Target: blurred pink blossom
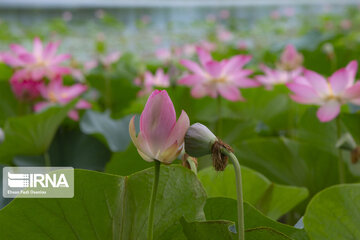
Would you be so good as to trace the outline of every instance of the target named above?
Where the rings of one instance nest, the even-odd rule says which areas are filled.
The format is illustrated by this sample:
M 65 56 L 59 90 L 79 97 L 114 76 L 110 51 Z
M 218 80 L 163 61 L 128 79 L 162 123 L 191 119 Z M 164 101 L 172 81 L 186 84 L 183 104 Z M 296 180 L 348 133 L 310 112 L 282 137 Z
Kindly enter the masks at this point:
M 118 51 L 116 51 L 104 56 L 99 56 L 97 61 L 96 59 L 95 59 L 87 61 L 84 64 L 84 69 L 87 73 L 88 72 L 95 68 L 100 64 L 106 68 L 110 68 L 111 65 L 116 62 L 121 58 L 122 53 Z
M 343 30 L 349 30 L 351 28 L 352 24 L 351 20 L 347 19 L 345 19 L 341 21 L 340 25 Z
M 237 55 L 229 59 L 225 59 L 219 62 L 212 59 L 210 53 L 200 48 L 196 48 L 200 62 L 200 66 L 199 64 L 189 60 L 181 60 L 180 63 L 191 71 L 191 74 L 188 74 L 178 81 L 178 83 L 184 85 L 193 87 L 191 93 L 193 97 L 200 98 L 208 95 L 215 99 L 219 95 L 231 101 L 243 100 L 239 88 L 247 88 L 260 86 L 257 82 L 246 77 L 252 73 L 252 71 L 247 69 L 243 69 L 243 66 L 251 60 L 251 56 L 243 55 Z
M 239 40 L 237 44 L 237 47 L 241 50 L 247 50 L 248 46 L 246 42 L 247 41 L 241 40 Z
M 312 104 L 319 105 L 320 107 L 317 112 L 317 116 L 321 122 L 328 122 L 335 118 L 340 112 L 340 106 L 349 102 L 360 106 L 360 81 L 355 82 L 355 78 L 358 66 L 357 61 L 351 61 L 346 67 L 339 70 L 334 73 L 327 79 L 315 72 L 309 70 L 305 70 L 304 77 L 299 77 L 295 79 L 293 83 L 288 83 L 287 86 L 293 93 L 290 97 L 295 101 L 304 104 Z
M 292 81 L 303 73 L 303 69 L 302 65 L 303 61 L 303 56 L 296 49 L 292 44 L 288 44 L 285 48 L 280 58 L 280 60 L 277 64 L 277 69 L 272 69 L 264 65 L 260 65 L 260 69 L 266 74 L 264 75 L 260 75 L 256 76 L 256 80 L 266 87 L 268 90 L 272 89 L 273 85 L 283 84 L 288 83 Z
M 295 15 L 295 8 L 291 7 L 286 7 L 284 10 L 284 15 L 288 17 L 291 17 Z
M 149 71 L 146 71 L 143 76 L 143 79 L 139 78 L 139 77 L 134 80 L 135 84 L 138 86 L 142 87 L 143 89 L 139 91 L 138 96 L 143 96 L 151 93 L 152 92 L 154 87 L 158 87 L 165 88 L 170 86 L 170 79 L 169 75 L 165 74 L 163 69 L 159 68 L 154 75 Z
M 206 51 L 211 52 L 215 50 L 216 48 L 216 44 L 205 40 L 201 41 L 196 45 L 199 47 L 205 50 Z
M 303 55 L 297 51 L 295 47 L 293 45 L 289 44 L 285 47 L 285 48 L 281 56 L 280 60 L 278 64 L 278 67 L 283 70 L 295 70 L 302 66 L 303 62 Z
M 58 78 L 49 83 L 46 87 L 43 85 L 40 89 L 41 96 L 45 99 L 45 101 L 39 102 L 34 106 L 34 111 L 37 112 L 41 111 L 46 108 L 57 104 L 61 105 L 65 105 L 82 94 L 87 90 L 87 86 L 80 84 L 75 84 L 71 86 L 64 86 L 61 78 Z M 86 109 L 91 108 L 91 104 L 85 100 L 81 99 L 77 103 L 74 109 L 69 112 L 68 115 L 70 118 L 76 121 L 80 118 L 77 110 L 82 109 Z
M 277 10 L 275 10 L 270 13 L 270 18 L 274 20 L 276 20 L 280 18 L 281 16 L 279 11 Z
M 272 69 L 264 65 L 260 65 L 260 69 L 266 74 L 264 75 L 259 75 L 255 77 L 258 82 L 259 82 L 266 87 L 266 89 L 270 90 L 272 89 L 274 85 L 283 84 L 290 82 L 295 78 L 301 75 L 303 69 L 301 68 L 296 69 L 292 71 L 288 71 L 276 69 Z
M 228 10 L 221 10 L 219 16 L 221 19 L 228 19 L 230 16 L 230 11 Z
M 182 54 L 187 57 L 189 57 L 193 56 L 196 52 L 196 45 L 192 44 L 186 44 L 182 46 Z
M 99 19 L 100 19 L 104 18 L 105 14 L 105 11 L 101 9 L 99 9 L 95 11 L 95 17 Z
M 11 79 L 13 81 L 31 80 L 36 81 L 40 81 L 46 77 L 51 80 L 60 76 L 70 73 L 70 68 L 61 65 L 61 63 L 71 58 L 71 54 L 62 54 L 56 55 L 57 50 L 59 46 L 60 42 L 50 42 L 44 47 L 40 39 L 35 37 L 33 45 L 33 52 L 28 52 L 23 46 L 16 44 L 11 44 L 10 46 L 11 52 L 3 54 L 3 59 L 6 64 L 15 68 L 15 72 Z
M 233 39 L 233 34 L 231 32 L 226 29 L 222 27 L 221 27 L 217 29 L 217 38 L 222 42 L 227 42 Z
M 145 15 L 141 16 L 141 22 L 144 24 L 149 24 L 151 20 L 151 19 L 149 15 Z
M 167 48 L 160 48 L 155 51 L 155 55 L 158 60 L 166 62 L 166 61 L 170 61 L 172 56 L 171 50 Z
M 23 101 L 32 101 L 36 99 L 40 96 L 40 88 L 44 86 L 44 82 L 42 81 L 36 81 L 29 79 L 24 79 L 20 81 L 12 79 L 11 78 L 10 83 L 12 90 L 17 98 Z
M 68 22 L 72 20 L 72 13 L 68 11 L 64 11 L 66 12 L 63 12 L 62 17 L 64 21 Z

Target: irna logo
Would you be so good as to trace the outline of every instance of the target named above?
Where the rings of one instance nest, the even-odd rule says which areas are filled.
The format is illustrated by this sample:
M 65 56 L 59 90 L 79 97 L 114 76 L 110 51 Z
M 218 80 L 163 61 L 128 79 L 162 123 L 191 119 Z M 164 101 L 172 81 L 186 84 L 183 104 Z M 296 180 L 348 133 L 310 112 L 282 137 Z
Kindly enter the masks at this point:
M 55 188 L 64 187 L 68 188 L 69 186 L 68 182 L 65 176 L 65 174 L 31 174 L 16 174 L 8 172 L 8 186 L 12 188 L 37 187 L 48 188 L 49 186 Z
M 3 184 L 3 197 L 8 198 L 72 198 L 74 195 L 74 169 L 71 167 L 4 167 L 2 176 Z

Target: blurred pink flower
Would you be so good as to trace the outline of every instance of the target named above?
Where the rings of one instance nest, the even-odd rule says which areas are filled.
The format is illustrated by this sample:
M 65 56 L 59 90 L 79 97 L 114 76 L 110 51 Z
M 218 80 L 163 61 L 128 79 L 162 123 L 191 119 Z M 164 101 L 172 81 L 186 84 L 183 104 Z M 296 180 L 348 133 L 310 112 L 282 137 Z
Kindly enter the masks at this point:
M 284 9 L 284 15 L 288 17 L 291 17 L 295 15 L 295 8 L 291 7 L 288 7 Z
M 160 48 L 155 51 L 155 55 L 158 60 L 163 61 L 167 61 L 171 60 L 171 58 L 172 54 L 170 49 L 164 48 Z
M 94 59 L 92 60 L 86 61 L 84 64 L 84 69 L 87 73 L 88 72 L 97 67 L 98 65 L 98 61 Z
M 103 19 L 105 15 L 105 11 L 101 9 L 99 9 L 95 11 L 95 17 L 99 19 Z
M 87 90 L 87 86 L 80 84 L 75 84 L 71 86 L 64 86 L 61 78 L 58 78 L 49 83 L 47 87 L 43 85 L 40 89 L 41 96 L 47 101 L 38 102 L 34 107 L 34 112 L 38 112 L 46 108 L 57 104 L 64 105 L 68 103 L 72 100 L 78 97 L 82 94 Z M 86 109 L 91 108 L 91 104 L 86 101 L 81 99 L 77 103 L 74 109 L 69 112 L 68 115 L 70 118 L 76 121 L 79 119 L 78 109 Z
M 151 20 L 151 19 L 149 15 L 145 15 L 141 16 L 141 22 L 144 24 L 149 24 Z
M 281 56 L 280 60 L 277 64 L 277 69 L 272 69 L 264 65 L 260 65 L 260 69 L 266 74 L 264 75 L 259 75 L 255 77 L 258 82 L 265 86 L 268 90 L 272 89 L 274 85 L 288 83 L 292 81 L 303 73 L 303 69 L 302 65 L 303 61 L 303 57 L 302 54 L 298 53 L 295 47 L 289 44 L 285 48 Z
M 243 55 L 237 55 L 229 59 L 226 59 L 219 62 L 212 59 L 210 53 L 200 48 L 196 48 L 201 65 L 189 60 L 182 60 L 179 62 L 193 73 L 187 75 L 178 81 L 178 83 L 184 85 L 193 87 L 191 93 L 193 97 L 198 98 L 208 95 L 215 99 L 219 95 L 231 101 L 243 100 L 243 99 L 238 88 L 247 88 L 260 86 L 257 82 L 246 77 L 252 73 L 252 71 L 247 69 L 243 69 L 243 66 L 251 60 L 251 56 Z
M 237 44 L 237 47 L 241 50 L 245 50 L 249 47 L 248 46 L 247 42 L 243 40 L 239 40 Z
M 186 44 L 182 46 L 182 54 L 187 57 L 192 57 L 196 52 L 196 45 L 192 44 Z
M 222 42 L 227 42 L 233 39 L 233 34 L 231 32 L 226 29 L 222 27 L 221 27 L 217 29 L 217 38 Z
M 275 69 L 272 69 L 262 64 L 261 66 L 260 64 L 260 69 L 266 74 L 264 75 L 259 75 L 255 77 L 258 82 L 259 82 L 266 87 L 266 89 L 270 90 L 272 89 L 274 85 L 283 84 L 290 82 L 296 77 L 297 77 L 302 74 L 303 69 L 301 68 L 291 71 L 287 71 Z
M 277 66 L 278 66 L 279 69 L 291 71 L 289 70 L 295 70 L 302 66 L 303 62 L 303 55 L 296 50 L 296 49 L 293 45 L 289 44 L 285 47 L 285 48 L 282 54 L 279 62 Z
M 216 48 L 216 44 L 205 40 L 201 41 L 196 45 L 199 47 L 205 50 L 206 51 L 211 52 L 215 50 Z
M 281 16 L 279 11 L 277 10 L 275 10 L 270 13 L 270 18 L 274 20 L 276 20 L 280 18 Z
M 110 67 L 111 65 L 112 64 L 118 61 L 120 58 L 122 54 L 122 53 L 118 51 L 114 51 L 116 52 L 113 52 L 105 56 L 100 56 L 100 62 L 106 67 Z
M 116 51 L 104 56 L 99 56 L 98 60 L 95 59 L 87 61 L 84 64 L 84 69 L 87 73 L 88 72 L 95 68 L 99 65 L 99 63 L 106 68 L 110 68 L 111 65 L 116 62 L 121 58 L 122 53 L 118 51 Z
M 5 63 L 17 69 L 11 79 L 13 81 L 31 80 L 36 81 L 40 81 L 46 77 L 51 80 L 63 75 L 71 73 L 70 68 L 59 65 L 63 62 L 71 58 L 71 54 L 64 54 L 56 55 L 56 52 L 59 46 L 59 42 L 51 42 L 47 44 L 45 48 L 39 38 L 35 38 L 33 45 L 33 52 L 28 52 L 23 46 L 15 44 L 11 44 L 10 47 L 12 52 L 3 54 L 3 59 Z
M 352 24 L 351 20 L 347 19 L 343 19 L 345 20 L 342 20 L 340 24 L 342 29 L 345 30 L 349 30 L 351 28 Z
M 170 164 L 181 152 L 183 148 L 184 136 L 190 125 L 189 119 L 185 111 L 182 112 L 178 120 L 176 120 L 176 113 L 172 102 L 166 91 L 155 90 L 150 96 L 140 117 L 140 131 L 137 135 L 136 133 L 134 121 L 134 116 L 129 123 L 129 132 L 132 140 L 142 158 L 146 161 L 152 162 L 152 161 L 157 160 L 166 164 Z
M 12 90 L 17 98 L 24 101 L 30 101 L 34 100 L 40 96 L 40 89 L 44 86 L 44 82 L 42 81 L 34 81 L 30 79 L 25 79 L 21 81 L 16 80 L 12 79 L 11 81 L 10 79 L 10 83 Z
M 65 11 L 64 13 L 63 11 L 62 17 L 64 21 L 68 22 L 72 20 L 72 13 L 69 11 Z
M 164 69 L 158 68 L 154 76 L 150 71 L 146 71 L 144 74 L 144 78 L 142 81 L 140 78 L 136 78 L 134 82 L 138 86 L 142 87 L 143 88 L 140 92 L 139 90 L 138 96 L 143 96 L 149 94 L 153 91 L 153 87 L 160 87 L 165 88 L 170 86 L 169 75 L 165 74 L 164 73 Z
M 288 83 L 287 86 L 294 94 L 290 96 L 294 101 L 305 104 L 312 104 L 319 105 L 320 107 L 317 112 L 317 116 L 321 122 L 328 122 L 335 118 L 340 112 L 340 106 L 349 102 L 360 106 L 360 83 L 358 80 L 355 84 L 355 78 L 358 65 L 356 61 L 351 61 L 346 67 L 339 70 L 334 73 L 327 79 L 315 72 L 308 70 L 304 71 L 304 77 L 299 77 L 295 79 L 293 83 Z
M 230 11 L 228 10 L 221 10 L 219 15 L 221 19 L 228 19 L 230 16 Z

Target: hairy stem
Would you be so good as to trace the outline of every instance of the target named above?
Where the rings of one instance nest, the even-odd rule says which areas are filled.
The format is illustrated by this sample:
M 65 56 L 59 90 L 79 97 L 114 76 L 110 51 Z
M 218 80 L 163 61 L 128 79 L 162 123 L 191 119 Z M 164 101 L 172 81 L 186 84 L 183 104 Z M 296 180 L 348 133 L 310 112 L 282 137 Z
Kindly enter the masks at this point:
M 344 162 L 342 154 L 342 151 L 339 147 L 338 150 L 338 164 L 339 178 L 339 182 L 341 183 L 345 183 L 345 169 Z M 340 139 L 341 137 L 341 123 L 339 115 L 336 119 L 337 137 L 337 139 Z
M 220 137 L 221 137 L 222 133 L 222 103 L 220 94 L 217 98 L 217 113 L 216 130 L 216 135 Z
M 224 148 L 222 148 L 221 151 L 223 154 L 228 156 L 233 165 L 235 172 L 236 181 L 237 199 L 237 205 L 238 219 L 237 223 L 238 227 L 238 240 L 245 240 L 245 235 L 244 218 L 243 197 L 242 191 L 242 187 L 241 168 L 239 162 L 235 155 L 231 152 Z
M 159 181 L 160 169 L 160 161 L 155 160 L 155 172 L 154 179 L 150 201 L 149 211 L 148 222 L 148 226 L 147 239 L 149 240 L 153 240 L 153 232 L 154 218 L 154 214 L 155 204 L 158 186 Z

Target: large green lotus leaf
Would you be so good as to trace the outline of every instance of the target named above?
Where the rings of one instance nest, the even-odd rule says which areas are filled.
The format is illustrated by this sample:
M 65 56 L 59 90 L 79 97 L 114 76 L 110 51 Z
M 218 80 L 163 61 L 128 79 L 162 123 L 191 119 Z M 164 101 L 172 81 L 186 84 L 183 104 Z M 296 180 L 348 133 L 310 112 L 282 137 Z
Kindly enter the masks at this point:
M 351 240 L 360 239 L 360 229 L 359 225 L 360 221 L 360 184 L 342 184 L 344 185 L 339 185 L 328 188 L 320 192 L 312 199 L 307 207 L 304 217 L 304 227 L 311 239 L 322 240 Z
M 317 109 L 312 107 L 308 109 L 303 116 L 300 121 L 297 130 L 296 137 L 299 141 L 308 143 L 313 145 L 323 150 L 331 153 L 337 156 L 337 150 L 335 146 L 337 141 L 337 131 L 335 121 L 327 122 L 326 123 L 320 122 L 316 115 Z
M 153 166 L 153 164 L 142 159 L 139 154 L 134 144 L 130 144 L 127 149 L 123 152 L 118 152 L 113 154 L 110 160 L 107 164 L 105 170 L 105 172 L 119 175 L 128 175 L 136 172 Z
M 125 177 L 83 170 L 75 170 L 75 196 L 71 199 L 16 199 L 0 211 L 0 239 L 24 239 L 31 240 L 54 239 L 58 240 L 85 239 L 89 240 L 96 239 L 106 240 L 117 239 L 146 239 L 148 210 L 153 180 L 153 168 Z M 186 239 L 182 234 L 182 228 L 179 220 L 183 216 L 192 221 L 204 220 L 203 208 L 206 199 L 206 195 L 200 183 L 191 171 L 179 166 L 162 166 L 158 191 L 155 208 L 154 227 L 154 239 Z
M 341 117 L 342 121 L 358 145 L 360 145 L 360 114 L 342 114 Z
M 28 115 L 27 116 L 10 118 L 6 122 L 4 128 L 5 138 L 4 142 L 0 146 L 0 162 L 7 163 L 11 163 L 12 159 L 15 155 L 39 155 L 45 153 L 48 149 L 55 134 L 59 126 L 66 117 L 68 112 L 76 102 L 73 102 L 63 107 L 52 107 L 41 113 Z
M 110 159 L 111 153 L 105 145 L 97 139 L 92 136 L 83 134 L 80 130 L 70 130 L 63 127 L 56 135 L 52 142 L 48 151 L 51 166 L 70 166 L 77 168 L 100 171 L 104 170 L 106 162 Z M 18 156 L 14 157 L 13 162 L 16 166 L 41 166 L 45 165 L 44 155 L 40 155 L 36 156 Z
M 106 143 L 109 147 L 111 151 L 115 152 L 122 151 L 126 149 L 130 141 L 129 130 L 129 123 L 131 116 L 127 116 L 121 119 L 115 120 L 110 117 L 110 112 L 101 113 L 90 110 L 88 110 L 84 115 L 81 120 L 80 125 L 82 132 L 89 134 L 93 134 L 99 138 Z
M 289 211 L 305 199 L 308 197 L 308 189 L 301 187 L 287 186 L 273 183 L 259 173 L 246 167 L 242 167 L 242 171 L 243 192 L 244 200 L 255 206 L 266 215 L 271 218 L 276 219 Z M 235 176 L 234 170 L 232 165 L 230 165 L 222 172 L 216 172 L 212 167 L 201 170 L 198 174 L 199 179 L 203 184 L 209 197 L 227 197 L 236 199 Z
M 14 95 L 8 82 L 0 81 L 0 124 L 2 125 L 8 117 L 14 117 L 20 109 L 19 110 L 20 105 L 18 101 L 16 99 Z
M 260 227 L 269 227 L 274 229 L 286 235 L 295 240 L 308 240 L 307 234 L 304 230 L 295 228 L 291 226 L 280 223 L 269 218 L 265 216 L 249 204 L 245 202 L 244 205 L 244 209 L 245 229 L 248 229 Z M 207 220 L 229 220 L 233 222 L 237 222 L 237 202 L 235 199 L 227 198 L 208 198 L 205 205 L 204 209 L 205 215 Z
M 338 183 L 337 157 L 330 153 L 321 149 L 317 148 L 317 146 L 284 138 L 260 138 L 240 142 L 233 144 L 236 154 L 242 164 L 262 173 L 272 181 L 283 184 L 306 187 L 310 192 L 311 195 L 327 187 Z
M 181 222 L 184 233 L 188 240 L 225 240 L 237 240 L 237 235 L 230 230 L 233 228 L 234 223 L 229 221 L 221 220 L 212 221 L 194 222 L 188 222 L 182 217 Z M 269 240 L 292 240 L 289 237 L 271 228 L 265 227 L 255 228 L 245 230 L 245 236 L 246 240 L 260 240 L 264 239 Z
M 111 156 L 111 153 L 106 146 L 106 145 L 94 137 L 89 135 L 84 134 L 79 130 L 69 130 L 63 129 L 57 133 L 50 147 L 49 151 L 51 164 L 54 166 L 71 166 L 77 168 L 92 170 L 103 171 L 105 167 L 105 165 L 109 160 Z
M 11 78 L 12 72 L 13 72 L 11 68 L 5 64 L 0 62 L 0 81 L 7 81 Z

